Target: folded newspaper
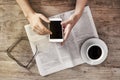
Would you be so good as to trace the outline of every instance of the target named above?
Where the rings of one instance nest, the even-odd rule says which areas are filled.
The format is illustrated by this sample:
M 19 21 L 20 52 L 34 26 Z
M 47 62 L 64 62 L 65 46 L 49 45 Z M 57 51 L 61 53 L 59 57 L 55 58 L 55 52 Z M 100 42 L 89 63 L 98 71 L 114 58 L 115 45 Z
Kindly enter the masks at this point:
M 39 35 L 34 32 L 31 28 L 30 25 L 26 25 L 25 28 L 30 44 L 34 55 L 35 54 L 36 54 L 35 58 L 38 69 L 40 73 L 40 75 L 45 76 L 52 73 L 68 68 L 75 67 L 73 66 L 79 65 L 85 62 L 82 60 L 80 50 L 82 45 L 87 39 L 92 38 L 98 38 L 98 36 L 94 23 L 91 13 L 90 8 L 87 6 L 86 6 L 81 17 L 74 27 L 73 28 L 67 40 L 63 46 L 60 45 L 60 43 L 53 43 L 49 42 L 49 38 L 48 35 Z M 70 18 L 68 17 L 74 13 L 74 10 L 70 10 L 72 11 L 65 12 L 51 17 L 63 18 L 61 19 L 64 20 Z

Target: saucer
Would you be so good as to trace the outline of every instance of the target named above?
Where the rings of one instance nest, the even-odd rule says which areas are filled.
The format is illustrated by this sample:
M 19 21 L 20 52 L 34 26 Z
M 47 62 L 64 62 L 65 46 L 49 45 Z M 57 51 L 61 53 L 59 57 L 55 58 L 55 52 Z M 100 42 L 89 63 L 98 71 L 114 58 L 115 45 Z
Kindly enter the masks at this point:
M 81 56 L 85 63 L 92 65 L 97 65 L 103 62 L 104 60 L 105 62 L 105 58 L 106 59 L 108 54 L 108 50 L 107 46 L 104 41 L 98 38 L 92 38 L 87 40 L 86 40 L 81 47 Z M 101 58 L 95 59 L 90 59 L 87 55 L 87 50 L 90 46 L 94 45 L 92 46 L 96 45 L 99 46 L 101 48 L 102 52 L 101 56 L 99 57 Z

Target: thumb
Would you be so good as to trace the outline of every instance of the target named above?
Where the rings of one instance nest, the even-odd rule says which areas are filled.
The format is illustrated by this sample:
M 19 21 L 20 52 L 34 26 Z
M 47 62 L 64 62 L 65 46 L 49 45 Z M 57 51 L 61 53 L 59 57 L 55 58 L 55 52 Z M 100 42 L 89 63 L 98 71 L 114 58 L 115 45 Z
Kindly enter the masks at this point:
M 43 14 L 39 14 L 39 17 L 44 21 L 48 23 L 50 23 L 49 19 L 44 16 Z
M 70 23 L 67 27 L 69 29 L 65 29 L 64 33 L 65 33 L 63 40 L 64 41 L 60 44 L 63 45 L 64 44 L 68 37 L 70 33 L 71 29 L 68 27 L 70 27 Z
M 61 42 L 61 45 L 65 45 L 64 44 L 68 37 L 69 33 L 69 31 L 66 31 L 65 36 L 64 34 L 63 42 Z
M 62 24 L 60 25 L 65 26 L 71 22 L 71 20 L 66 20 L 60 23 Z

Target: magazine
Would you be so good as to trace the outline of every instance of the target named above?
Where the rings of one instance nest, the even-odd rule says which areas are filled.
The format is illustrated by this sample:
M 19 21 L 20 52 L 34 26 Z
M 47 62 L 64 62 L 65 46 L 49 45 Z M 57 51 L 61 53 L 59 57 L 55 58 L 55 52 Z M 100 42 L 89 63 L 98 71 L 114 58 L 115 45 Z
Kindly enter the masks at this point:
M 34 55 L 35 54 L 36 54 L 35 58 L 37 66 L 41 76 L 45 76 L 52 73 L 69 68 L 73 67 L 77 65 L 83 64 L 84 62 L 81 57 L 81 55 L 80 50 L 82 45 L 87 39 L 94 38 L 98 38 L 98 36 L 94 23 L 89 6 L 86 6 L 81 17 L 73 28 L 68 38 L 63 46 L 62 47 L 60 43 L 55 43 L 49 42 L 49 35 L 39 35 L 34 32 L 31 28 L 30 25 L 26 25 L 25 28 L 30 44 Z M 68 11 L 51 17 L 63 18 L 61 19 L 64 20 L 70 18 L 68 17 L 74 13 L 74 10 L 70 10 L 72 11 Z

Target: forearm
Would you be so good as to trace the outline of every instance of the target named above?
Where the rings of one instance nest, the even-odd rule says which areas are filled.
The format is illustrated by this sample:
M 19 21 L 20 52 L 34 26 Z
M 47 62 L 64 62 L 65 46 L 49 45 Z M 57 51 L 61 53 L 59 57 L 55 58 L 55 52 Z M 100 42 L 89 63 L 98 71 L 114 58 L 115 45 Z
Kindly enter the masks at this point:
M 79 18 L 81 16 L 85 6 L 87 2 L 87 0 L 77 0 L 76 2 L 75 13 Z
M 29 0 L 16 0 L 19 5 L 21 8 L 26 18 L 27 18 L 32 14 L 34 14 L 34 11 L 31 7 L 29 3 Z

